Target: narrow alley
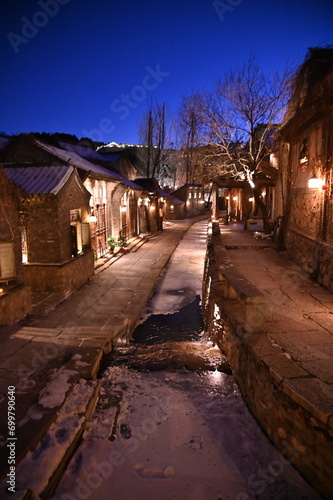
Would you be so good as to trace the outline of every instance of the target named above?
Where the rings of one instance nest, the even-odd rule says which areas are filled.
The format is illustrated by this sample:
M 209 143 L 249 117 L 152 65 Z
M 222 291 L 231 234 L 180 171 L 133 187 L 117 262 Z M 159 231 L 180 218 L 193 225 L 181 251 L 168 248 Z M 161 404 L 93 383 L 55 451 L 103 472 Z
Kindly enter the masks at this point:
M 177 247 L 166 271 L 159 281 L 155 293 L 131 339 L 120 338 L 100 373 L 101 391 L 95 410 L 85 430 L 81 441 L 52 496 L 54 500 L 90 499 L 151 500 L 157 497 L 161 500 L 247 500 L 251 499 L 284 500 L 292 499 L 315 500 L 320 498 L 291 465 L 292 459 L 287 460 L 267 439 L 247 408 L 225 358 L 206 336 L 202 329 L 200 304 L 204 259 L 206 249 L 207 221 L 201 221 L 193 225 Z

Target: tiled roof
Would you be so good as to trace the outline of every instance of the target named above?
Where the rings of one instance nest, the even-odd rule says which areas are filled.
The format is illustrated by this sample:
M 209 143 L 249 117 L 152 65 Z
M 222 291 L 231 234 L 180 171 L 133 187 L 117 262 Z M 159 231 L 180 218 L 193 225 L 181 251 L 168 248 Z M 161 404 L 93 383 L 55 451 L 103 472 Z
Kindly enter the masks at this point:
M 57 166 L 42 166 L 44 167 L 28 166 L 24 167 L 4 166 L 4 170 L 7 176 L 26 193 L 31 194 L 57 194 L 66 183 L 74 170 L 73 166 L 62 165 Z

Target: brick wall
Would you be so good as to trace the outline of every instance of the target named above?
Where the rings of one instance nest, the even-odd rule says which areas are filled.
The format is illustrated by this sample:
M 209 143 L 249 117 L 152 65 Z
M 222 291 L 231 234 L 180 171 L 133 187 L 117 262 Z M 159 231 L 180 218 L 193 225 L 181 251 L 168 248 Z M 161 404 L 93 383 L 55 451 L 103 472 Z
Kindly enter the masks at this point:
M 26 198 L 23 203 L 26 216 L 27 244 L 28 250 L 28 262 L 38 262 L 42 263 L 53 262 L 61 262 L 60 245 L 61 241 L 59 229 L 58 206 L 58 199 L 53 195 L 34 195 Z

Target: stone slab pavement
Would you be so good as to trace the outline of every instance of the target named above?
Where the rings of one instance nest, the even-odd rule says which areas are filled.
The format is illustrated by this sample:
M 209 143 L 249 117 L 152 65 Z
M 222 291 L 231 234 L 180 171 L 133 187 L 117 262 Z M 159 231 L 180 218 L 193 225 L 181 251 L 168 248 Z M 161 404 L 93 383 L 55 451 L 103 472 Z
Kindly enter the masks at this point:
M 286 252 L 278 252 L 272 242 L 266 239 L 255 239 L 255 227 L 251 230 L 243 231 L 243 226 L 237 223 L 226 225 L 220 224 L 222 243 L 227 250 L 228 259 L 239 272 L 265 295 L 266 319 L 266 332 L 272 342 L 272 349 L 261 352 L 261 359 L 278 384 L 282 384 L 283 390 L 288 393 L 323 422 L 333 428 L 333 294 L 311 279 L 309 275 L 293 262 Z
M 134 246 L 128 253 L 101 263 L 92 279 L 52 309 L 52 296 L 42 303 L 52 310 L 45 314 L 37 314 L 11 327 L 0 327 L 0 469 L 2 478 L 8 468 L 8 450 L 5 445 L 8 435 L 7 418 L 8 402 L 7 395 L 8 387 L 15 386 L 15 417 L 16 463 L 20 461 L 27 452 L 35 447 L 57 416 L 66 399 L 81 379 L 95 379 L 103 354 L 111 351 L 113 338 L 129 337 L 133 332 L 155 287 L 157 281 L 176 247 L 192 224 L 205 218 L 201 217 L 168 223 L 163 232 L 145 237 L 143 242 Z M 34 311 L 42 312 L 40 305 Z

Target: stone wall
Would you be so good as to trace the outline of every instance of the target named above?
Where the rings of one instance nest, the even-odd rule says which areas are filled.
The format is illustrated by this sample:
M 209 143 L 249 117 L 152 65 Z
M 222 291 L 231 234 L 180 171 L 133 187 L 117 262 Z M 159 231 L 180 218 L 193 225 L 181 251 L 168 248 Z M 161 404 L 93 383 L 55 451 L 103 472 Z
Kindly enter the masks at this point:
M 296 263 L 302 267 L 307 272 L 320 284 L 329 289 L 329 291 L 333 292 L 333 245 L 322 241 L 317 241 L 305 234 L 303 234 L 298 230 L 293 229 L 291 225 L 287 231 L 285 237 L 285 244 L 288 252 Z
M 221 244 L 220 236 L 216 235 L 210 241 L 206 258 L 203 289 L 203 312 L 205 329 L 227 356 L 248 407 L 260 424 L 271 441 L 281 450 L 283 457 L 278 465 L 282 474 L 285 462 L 292 463 L 317 491 L 326 499 L 333 498 L 333 423 L 329 406 L 324 409 L 320 403 L 309 403 L 316 400 L 316 393 L 322 389 L 319 380 L 301 378 L 302 387 L 298 386 L 301 368 L 292 360 L 286 357 L 280 348 L 272 342 L 264 331 L 251 331 L 246 324 L 246 293 L 242 298 L 239 292 L 225 297 L 225 280 L 220 250 Z M 229 275 L 230 285 L 232 288 L 232 277 Z M 260 325 L 260 318 L 256 324 Z
M 94 273 L 94 267 L 93 252 L 89 251 L 64 263 L 36 264 L 32 264 L 28 263 L 24 265 L 25 277 L 26 283 L 36 292 L 55 292 L 60 293 L 66 296 L 69 292 L 85 283 L 88 279 L 92 277 Z

